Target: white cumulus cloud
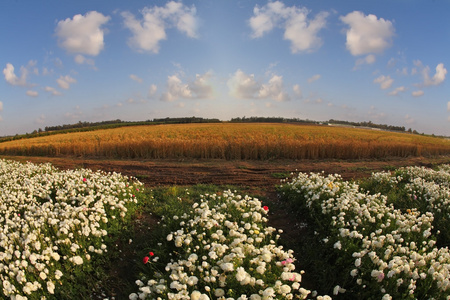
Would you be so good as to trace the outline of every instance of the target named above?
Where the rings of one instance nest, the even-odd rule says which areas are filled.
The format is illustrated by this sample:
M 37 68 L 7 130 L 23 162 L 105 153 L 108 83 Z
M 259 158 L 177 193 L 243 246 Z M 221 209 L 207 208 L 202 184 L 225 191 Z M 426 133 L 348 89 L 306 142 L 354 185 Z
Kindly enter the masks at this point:
M 104 38 L 105 30 L 101 27 L 105 25 L 111 18 L 95 11 L 90 11 L 84 15 L 78 14 L 71 18 L 59 21 L 56 26 L 55 33 L 58 38 L 59 46 L 63 48 L 70 53 L 79 53 L 93 56 L 97 56 L 104 48 Z M 78 56 L 77 63 L 80 63 L 82 59 Z
M 170 102 L 176 100 L 180 98 L 190 98 L 192 97 L 192 93 L 190 89 L 188 84 L 182 82 L 182 81 L 177 75 L 173 75 L 168 77 L 167 84 L 167 92 L 163 93 L 161 100 Z
M 380 18 L 372 14 L 366 15 L 359 11 L 354 11 L 344 16 L 340 17 L 341 21 L 348 25 L 349 27 L 346 32 L 346 46 L 350 53 L 355 56 L 373 53 L 380 53 L 392 45 L 392 40 L 395 30 L 391 21 Z
M 213 75 L 210 71 L 203 74 L 197 74 L 195 80 L 190 84 L 190 88 L 193 93 L 195 98 L 197 99 L 201 99 L 212 98 L 213 96 L 213 88 L 210 81 Z
M 380 84 L 380 88 L 384 90 L 390 88 L 392 84 L 394 81 L 390 76 L 386 76 L 382 75 L 380 76 L 374 80 L 374 83 L 378 83 Z
M 65 76 L 61 76 L 56 80 L 59 87 L 63 89 L 68 89 L 70 88 L 70 84 L 78 82 L 75 79 L 68 75 Z
M 124 25 L 132 32 L 132 36 L 129 38 L 128 43 L 130 47 L 134 48 L 139 52 L 149 52 L 158 53 L 160 48 L 159 43 L 167 38 L 166 28 L 174 27 L 185 34 L 189 37 L 193 38 L 197 38 L 197 32 L 198 22 L 196 18 L 196 6 L 188 7 L 180 2 L 170 1 L 164 6 L 155 6 L 150 8 L 146 7 L 141 10 L 142 19 L 137 19 L 131 12 L 124 12 L 121 14 L 124 19 Z
M 152 97 L 156 94 L 157 90 L 157 85 L 153 84 L 149 87 L 148 93 L 148 97 L 150 98 Z
M 227 84 L 229 88 L 229 93 L 234 97 L 240 99 L 271 99 L 277 101 L 284 101 L 289 100 L 289 96 L 284 90 L 283 81 L 282 76 L 274 75 L 271 77 L 267 83 L 260 83 L 256 81 L 254 75 L 252 74 L 249 75 L 238 69 L 232 77 L 228 80 Z
M 424 85 L 427 86 L 438 85 L 442 83 L 445 79 L 447 73 L 447 69 L 445 68 L 443 63 L 439 63 L 435 68 L 436 72 L 431 79 L 429 74 L 430 70 L 428 66 L 424 68 L 422 72 L 424 79 Z
M 260 90 L 260 85 L 255 79 L 253 74 L 248 75 L 242 71 L 238 69 L 232 77 L 228 80 L 227 84 L 229 88 L 230 94 L 235 97 L 241 99 L 250 99 L 255 98 L 255 94 Z
M 297 98 L 301 98 L 302 96 L 302 91 L 299 85 L 297 84 L 293 86 L 293 90 L 294 94 Z
M 252 37 L 257 38 L 262 37 L 265 33 L 270 31 L 275 27 L 284 29 L 284 34 L 283 39 L 291 41 L 291 49 L 292 53 L 317 50 L 322 44 L 322 40 L 318 35 L 319 31 L 326 26 L 326 18 L 330 15 L 326 12 L 321 12 L 312 19 L 308 19 L 309 11 L 308 9 L 295 6 L 288 7 L 279 1 L 274 1 L 260 7 L 256 5 L 253 10 L 254 16 L 250 18 L 249 23 L 252 30 Z
M 168 77 L 167 84 L 167 91 L 162 94 L 161 100 L 171 102 L 180 99 L 202 99 L 213 98 L 213 88 L 210 81 L 212 74 L 211 72 L 207 72 L 204 74 L 197 74 L 195 80 L 189 83 L 183 82 L 179 75 L 173 75 Z M 156 85 L 154 90 L 156 93 Z
M 414 60 L 413 62 L 415 66 L 412 71 L 411 74 L 413 75 L 417 74 L 421 74 L 424 82 L 415 84 L 416 87 L 420 88 L 439 85 L 444 82 L 445 78 L 446 78 L 447 70 L 444 65 L 443 63 L 439 63 L 436 67 L 435 69 L 435 73 L 432 77 L 430 74 L 430 68 L 428 65 L 424 66 L 422 62 L 419 60 Z
M 5 79 L 9 84 L 17 86 L 25 86 L 27 85 L 27 81 L 28 71 L 25 67 L 21 66 L 21 74 L 19 78 L 15 73 L 15 69 L 14 67 L 11 63 L 7 63 L 5 69 L 4 67 L 3 72 Z
M 284 92 L 282 76 L 274 75 L 269 79 L 268 83 L 262 84 L 260 89 L 259 90 L 258 94 L 258 98 L 265 99 L 272 99 L 279 102 L 289 100 L 289 95 L 285 92 Z

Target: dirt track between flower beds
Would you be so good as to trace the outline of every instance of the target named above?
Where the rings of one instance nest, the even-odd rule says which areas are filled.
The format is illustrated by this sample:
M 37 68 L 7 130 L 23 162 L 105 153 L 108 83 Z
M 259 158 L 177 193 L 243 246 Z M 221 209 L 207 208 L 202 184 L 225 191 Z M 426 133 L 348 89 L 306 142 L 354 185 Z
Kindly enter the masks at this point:
M 280 179 L 292 172 L 323 172 L 327 174 L 339 174 L 346 180 L 368 177 L 374 172 L 393 169 L 405 166 L 424 166 L 431 167 L 441 164 L 450 164 L 450 156 L 430 157 L 391 158 L 383 160 L 319 160 L 315 161 L 309 160 L 302 160 L 296 161 L 290 160 L 256 161 L 251 160 L 243 161 L 208 160 L 170 160 L 166 159 L 154 160 L 112 160 L 89 158 L 57 157 L 44 157 L 0 156 L 0 158 L 11 159 L 24 162 L 43 163 L 49 162 L 56 167 L 62 169 L 88 168 L 94 170 L 101 170 L 107 172 L 118 172 L 124 175 L 136 177 L 148 187 L 171 185 L 186 185 L 203 184 L 230 185 L 246 187 L 268 191 L 280 183 Z

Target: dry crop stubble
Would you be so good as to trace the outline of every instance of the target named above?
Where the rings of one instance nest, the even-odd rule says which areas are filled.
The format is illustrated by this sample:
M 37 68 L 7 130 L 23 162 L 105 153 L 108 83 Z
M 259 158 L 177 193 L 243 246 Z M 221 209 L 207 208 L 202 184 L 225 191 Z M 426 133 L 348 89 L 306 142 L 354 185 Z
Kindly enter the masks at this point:
M 250 124 L 238 123 L 220 123 L 216 124 L 176 124 L 141 126 L 125 127 L 87 132 L 79 132 L 26 139 L 0 143 L 0 154 L 7 155 L 77 156 L 82 157 L 128 158 L 150 159 L 183 158 L 241 160 L 298 159 L 378 159 L 388 157 L 401 157 L 431 155 L 446 155 L 450 153 L 450 141 L 440 138 L 403 133 L 397 133 L 375 130 L 311 125 L 254 123 Z

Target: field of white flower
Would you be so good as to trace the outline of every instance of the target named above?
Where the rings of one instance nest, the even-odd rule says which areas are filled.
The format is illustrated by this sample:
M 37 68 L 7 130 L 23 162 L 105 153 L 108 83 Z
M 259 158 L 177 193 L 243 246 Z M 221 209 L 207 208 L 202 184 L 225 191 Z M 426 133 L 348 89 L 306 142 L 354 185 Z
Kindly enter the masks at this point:
M 253 300 L 264 299 L 306 299 L 311 292 L 300 285 L 303 271 L 295 271 L 294 258 L 292 250 L 285 250 L 276 243 L 280 236 L 275 228 L 266 225 L 269 207 L 261 205 L 259 199 L 238 195 L 226 190 L 221 196 L 215 194 L 202 196 L 201 203 L 195 202 L 189 211 L 179 216 L 171 216 L 163 220 L 172 230 L 167 234 L 165 243 L 171 246 L 171 250 L 161 251 L 173 255 L 167 263 L 161 263 L 157 254 L 152 251 L 142 260 L 148 267 L 143 273 L 143 277 L 136 281 L 139 291 L 131 294 L 129 298 L 134 300 L 141 299 L 249 299 Z M 331 299 L 327 296 L 318 296 L 317 299 Z
M 104 268 L 118 250 L 117 241 L 124 237 L 134 257 L 127 260 L 136 277 L 118 279 L 136 282 L 124 288 L 120 296 L 132 299 L 332 299 L 318 294 L 333 294 L 334 299 L 450 299 L 450 227 L 450 165 L 442 166 L 436 171 L 424 168 L 402 168 L 392 172 L 374 173 L 371 178 L 358 183 L 343 181 L 339 175 L 300 174 L 278 188 L 282 199 L 303 218 L 314 235 L 317 257 L 311 256 L 312 265 L 321 266 L 317 273 L 326 278 L 328 270 L 335 272 L 331 289 L 308 277 L 311 273 L 296 269 L 305 262 L 296 260 L 302 253 L 281 247 L 280 231 L 267 225 L 268 211 L 278 209 L 263 205 L 257 198 L 238 195 L 236 191 L 202 192 L 173 186 L 146 192 L 139 181 L 113 173 L 94 172 L 86 169 L 61 171 L 49 165 L 22 164 L 0 159 L 0 298 L 21 299 L 93 299 L 93 291 L 104 274 Z M 146 213 L 161 221 L 151 228 L 141 219 Z M 144 226 L 140 242 L 137 237 L 135 224 Z M 116 299 L 113 292 L 104 294 L 103 298 Z M 132 226 L 130 237 L 127 229 Z
M 138 181 L 131 181 L 127 178 L 115 173 L 109 174 L 84 169 L 71 171 L 60 171 L 47 164 L 42 165 L 24 164 L 0 159 L 0 278 L 2 285 L 0 291 L 0 298 L 23 299 L 70 299 L 80 295 L 81 291 L 77 291 L 82 281 L 86 287 L 85 274 L 95 272 L 98 265 L 102 263 L 101 258 L 108 250 L 115 233 L 122 229 L 121 225 L 130 214 L 137 203 L 135 195 L 142 186 Z
M 341 283 L 334 288 L 334 296 L 345 299 L 450 299 L 450 258 L 449 247 L 450 187 L 450 166 L 446 165 L 435 171 L 430 169 L 415 167 L 402 168 L 394 172 L 373 173 L 372 178 L 360 184 L 342 181 L 339 175 L 309 174 L 301 173 L 290 181 L 286 181 L 279 189 L 283 198 L 306 216 L 324 246 L 335 252 L 338 258 L 336 262 L 342 272 L 340 276 Z

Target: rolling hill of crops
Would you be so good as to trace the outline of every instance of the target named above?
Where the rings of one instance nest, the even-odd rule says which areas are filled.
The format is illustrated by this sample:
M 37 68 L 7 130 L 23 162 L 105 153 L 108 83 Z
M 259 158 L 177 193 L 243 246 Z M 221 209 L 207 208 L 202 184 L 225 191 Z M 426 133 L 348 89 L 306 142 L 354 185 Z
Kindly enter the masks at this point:
M 241 160 L 294 159 L 377 159 L 387 157 L 400 157 L 450 154 L 450 141 L 445 139 L 412 134 L 343 127 L 265 123 L 217 123 L 212 124 L 171 124 L 147 126 L 133 126 L 84 132 L 78 132 L 33 138 L 0 143 L 0 155 L 64 156 L 153 159 L 158 158 L 187 158 Z

